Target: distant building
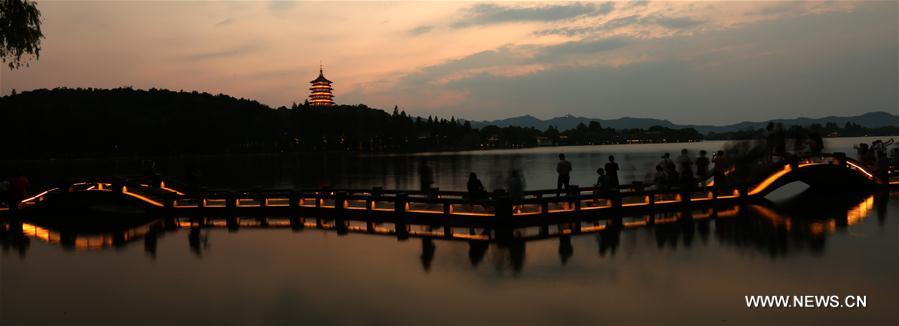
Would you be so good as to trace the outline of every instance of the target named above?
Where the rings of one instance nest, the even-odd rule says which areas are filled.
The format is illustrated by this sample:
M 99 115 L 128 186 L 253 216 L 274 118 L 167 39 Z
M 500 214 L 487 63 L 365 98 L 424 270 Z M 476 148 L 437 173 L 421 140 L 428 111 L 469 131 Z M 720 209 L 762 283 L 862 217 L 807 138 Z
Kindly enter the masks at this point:
M 313 106 L 334 106 L 335 104 L 333 97 L 333 89 L 331 86 L 332 82 L 323 76 L 323 69 L 320 65 L 320 74 L 316 79 L 310 82 L 311 84 L 309 99 L 309 104 Z

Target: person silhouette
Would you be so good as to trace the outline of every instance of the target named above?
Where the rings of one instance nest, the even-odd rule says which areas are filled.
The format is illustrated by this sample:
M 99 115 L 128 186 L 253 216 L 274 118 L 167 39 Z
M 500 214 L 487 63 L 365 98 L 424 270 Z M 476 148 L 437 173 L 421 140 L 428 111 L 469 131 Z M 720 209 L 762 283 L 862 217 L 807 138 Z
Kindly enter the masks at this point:
M 597 176 L 597 180 L 595 184 L 596 192 L 601 193 L 608 192 L 610 189 L 610 181 L 609 177 L 605 172 L 603 168 L 599 168 L 596 170 Z
M 714 164 L 713 173 L 713 182 L 716 187 L 723 187 L 727 184 L 726 177 L 726 171 L 728 163 L 723 150 L 718 150 L 714 156 L 712 160 Z
M 557 189 L 556 196 L 559 196 L 563 187 L 567 191 L 569 187 L 570 177 L 570 171 L 572 170 L 572 166 L 570 162 L 565 159 L 565 155 L 560 153 L 558 156 L 560 161 L 557 163 L 556 172 L 558 173 L 557 184 Z
M 658 165 L 664 170 L 665 174 L 668 178 L 668 185 L 675 185 L 679 183 L 680 179 L 676 169 L 676 165 L 670 158 L 670 153 L 664 153 L 661 158 L 662 158 Z
M 822 151 L 824 147 L 823 139 L 820 133 L 816 132 L 813 132 L 809 135 L 809 139 L 811 143 L 810 147 L 810 151 L 812 155 L 819 155 Z
M 660 165 L 655 165 L 656 172 L 653 179 L 654 185 L 655 190 L 669 190 L 669 177 L 664 168 Z
M 422 247 L 422 253 L 420 257 L 421 263 L 423 268 L 426 273 L 429 272 L 434 258 L 436 247 L 432 239 L 428 238 L 423 238 L 421 243 Z
M 707 156 L 707 152 L 704 150 L 700 150 L 699 155 L 695 162 L 696 166 L 697 173 L 696 173 L 699 183 L 704 186 L 708 175 L 708 170 L 710 162 Z
M 689 156 L 687 149 L 682 149 L 680 155 L 677 160 L 680 170 L 678 171 L 681 179 L 681 183 L 684 188 L 692 188 L 695 183 L 695 181 L 692 169 L 693 161 Z
M 523 193 L 526 186 L 526 183 L 520 171 L 516 169 L 512 169 L 506 181 L 509 196 L 513 200 L 521 200 L 524 195 Z
M 487 193 L 482 183 L 474 172 L 471 172 L 468 179 L 467 186 L 468 196 L 470 200 L 482 200 L 487 198 Z
M 617 191 L 620 184 L 618 175 L 619 167 L 615 161 L 615 157 L 613 155 L 609 155 L 608 158 L 609 162 L 605 164 L 605 171 L 609 181 L 609 188 L 613 191 Z
M 476 267 L 483 259 L 489 247 L 489 242 L 480 240 L 469 240 L 469 249 L 468 256 L 472 267 Z
M 431 191 L 431 187 L 434 181 L 432 168 L 427 165 L 427 159 L 423 157 L 420 161 L 420 164 L 417 171 L 419 176 L 420 188 L 421 192 L 426 194 Z
M 558 251 L 560 259 L 562 265 L 566 265 L 568 261 L 573 255 L 573 247 L 571 243 L 571 235 L 563 235 L 559 237 L 559 247 Z

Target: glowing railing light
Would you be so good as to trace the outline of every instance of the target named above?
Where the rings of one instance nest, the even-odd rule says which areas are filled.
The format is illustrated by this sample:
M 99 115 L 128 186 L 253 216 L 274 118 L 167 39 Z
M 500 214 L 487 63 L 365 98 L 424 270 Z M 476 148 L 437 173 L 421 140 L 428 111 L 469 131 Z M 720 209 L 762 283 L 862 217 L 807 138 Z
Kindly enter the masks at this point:
M 850 161 L 846 161 L 846 164 L 863 173 L 869 179 L 873 180 L 874 176 L 870 173 L 863 167 L 856 164 L 855 163 Z
M 42 197 L 48 193 L 53 190 L 55 190 L 58 188 L 52 188 L 54 189 L 47 190 L 40 193 L 36 195 L 26 199 L 22 200 L 21 203 L 24 203 L 29 202 Z
M 785 165 L 783 169 L 773 174 L 767 178 L 750 191 L 748 195 L 755 195 L 766 189 L 769 186 L 784 175 L 793 170 L 789 165 Z
M 127 191 L 127 187 L 123 185 L 122 189 L 122 193 L 138 199 L 158 207 L 162 207 L 165 206 L 161 203 L 157 201 L 151 199 L 145 196 Z
M 160 183 L 160 188 L 167 191 L 172 192 L 178 195 L 183 195 L 185 194 L 175 189 L 167 187 L 166 186 L 164 181 L 163 181 L 161 182 Z

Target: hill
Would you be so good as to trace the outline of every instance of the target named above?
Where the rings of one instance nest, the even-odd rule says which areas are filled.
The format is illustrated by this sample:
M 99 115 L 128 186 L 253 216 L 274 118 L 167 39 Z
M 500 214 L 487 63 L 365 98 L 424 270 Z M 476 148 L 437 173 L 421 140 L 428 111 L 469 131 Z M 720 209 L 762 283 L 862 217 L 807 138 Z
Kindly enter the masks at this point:
M 722 126 L 700 125 L 678 125 L 666 120 L 647 118 L 639 118 L 627 117 L 615 119 L 602 119 L 579 117 L 567 115 L 544 120 L 528 115 L 492 121 L 471 121 L 472 126 L 478 128 L 490 125 L 502 127 L 510 126 L 531 127 L 544 130 L 550 126 L 554 126 L 560 130 L 574 129 L 579 123 L 588 124 L 592 121 L 598 122 L 604 127 L 616 129 L 631 129 L 635 128 L 642 129 L 658 126 L 675 129 L 692 128 L 704 134 L 712 132 L 721 133 L 764 128 L 769 121 L 782 123 L 785 127 L 798 126 L 806 127 L 816 124 L 825 125 L 830 122 L 843 127 L 847 122 L 867 128 L 878 128 L 894 126 L 899 126 L 899 116 L 885 112 L 871 112 L 856 116 L 841 117 L 833 116 L 818 118 L 809 118 L 803 117 L 791 119 L 778 119 L 754 122 L 743 122 Z
M 205 93 L 162 90 L 137 90 L 129 88 L 105 89 L 80 89 L 58 88 L 53 90 L 41 89 L 0 97 L 0 119 L 5 125 L 0 131 L 0 138 L 15 139 L 0 152 L 0 158 L 87 157 L 221 153 L 238 153 L 337 150 L 413 150 L 467 147 L 476 145 L 480 140 L 475 131 L 465 124 L 446 120 L 414 118 L 398 112 L 391 114 L 361 105 L 354 106 L 342 105 L 324 109 L 305 106 L 273 109 L 255 101 Z
M 506 119 L 504 125 L 476 128 L 466 120 L 414 117 L 394 108 L 392 113 L 362 105 L 342 105 L 327 107 L 300 106 L 272 108 L 252 100 L 235 98 L 227 95 L 154 89 L 140 90 L 129 88 L 105 89 L 80 89 L 59 88 L 36 90 L 0 97 L 0 121 L 4 122 L 0 137 L 8 140 L 0 154 L 1 159 L 65 158 L 250 153 L 273 153 L 318 151 L 407 152 L 565 145 L 613 144 L 644 142 L 681 142 L 708 139 L 744 139 L 762 137 L 759 130 L 702 134 L 694 128 L 681 128 L 665 120 L 633 118 L 598 120 L 567 116 L 544 121 L 530 116 Z M 893 125 L 872 130 L 850 122 L 855 121 L 871 125 L 895 122 L 895 115 L 872 113 L 861 117 L 781 120 L 788 126 L 792 123 L 819 123 L 828 119 L 847 119 L 846 127 L 831 124 L 810 128 L 821 135 L 899 135 L 899 126 Z M 745 123 L 735 128 L 753 128 L 764 123 Z M 806 132 L 797 127 L 789 130 L 796 135 Z

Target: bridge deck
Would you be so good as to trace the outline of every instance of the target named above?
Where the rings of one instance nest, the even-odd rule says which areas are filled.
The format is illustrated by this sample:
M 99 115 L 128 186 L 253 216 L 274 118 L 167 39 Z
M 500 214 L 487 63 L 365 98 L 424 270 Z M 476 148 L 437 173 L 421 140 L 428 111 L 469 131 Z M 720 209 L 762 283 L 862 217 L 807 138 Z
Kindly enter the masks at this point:
M 521 198 L 512 199 L 497 192 L 488 199 L 474 200 L 467 197 L 467 192 L 434 190 L 430 192 L 371 189 L 323 189 L 300 191 L 283 190 L 224 192 L 209 192 L 190 194 L 175 189 L 162 182 L 156 185 L 118 180 L 95 180 L 76 183 L 60 188 L 49 189 L 24 200 L 20 206 L 26 209 L 39 206 L 52 197 L 70 193 L 120 193 L 122 197 L 141 202 L 153 211 L 174 215 L 230 216 L 251 215 L 335 215 L 360 216 L 375 219 L 397 216 L 415 217 L 434 220 L 453 219 L 461 222 L 490 220 L 515 221 L 540 220 L 632 212 L 681 209 L 687 207 L 704 207 L 730 204 L 764 196 L 792 171 L 815 166 L 832 165 L 843 167 L 860 175 L 872 184 L 878 183 L 874 174 L 858 162 L 839 156 L 824 155 L 786 163 L 782 162 L 773 164 L 769 175 L 758 182 L 738 187 L 704 186 L 689 190 L 645 190 L 641 183 L 624 186 L 616 192 L 600 192 L 591 187 L 580 188 L 574 187 L 561 196 L 556 196 L 556 190 L 526 191 Z M 891 168 L 889 181 L 886 185 L 892 187 L 899 185 L 899 171 Z

